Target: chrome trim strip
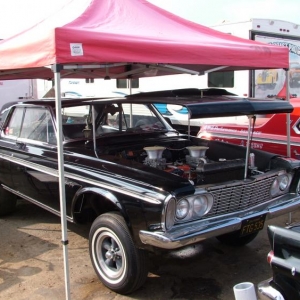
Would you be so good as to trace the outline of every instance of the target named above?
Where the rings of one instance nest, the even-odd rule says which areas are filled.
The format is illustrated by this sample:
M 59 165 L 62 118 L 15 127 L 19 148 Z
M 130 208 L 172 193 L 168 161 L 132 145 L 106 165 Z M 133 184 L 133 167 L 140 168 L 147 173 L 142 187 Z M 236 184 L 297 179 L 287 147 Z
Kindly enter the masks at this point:
M 16 195 L 21 198 L 34 204 L 56 215 L 60 217 L 60 211 L 54 210 L 56 209 L 51 208 L 48 206 L 39 202 L 32 198 L 25 195 L 24 194 L 14 190 L 4 185 L 2 185 L 3 188 L 8 191 Z M 71 218 L 68 216 L 66 216 L 66 217 L 68 221 L 73 222 L 73 218 Z
M 140 188 L 140 190 L 136 192 L 131 191 L 123 185 L 122 180 L 115 177 L 112 179 L 116 184 L 103 183 L 93 179 L 87 178 L 83 176 L 73 174 L 69 172 L 65 172 L 65 178 L 76 180 L 97 186 L 101 188 L 108 189 L 112 191 L 122 193 L 128 195 L 137 199 L 143 200 L 155 204 L 160 205 L 166 196 L 162 200 L 162 194 L 153 192 L 156 187 L 149 185 L 149 188 L 152 188 L 153 198 L 149 194 L 149 190 L 147 189 Z M 57 170 L 30 162 L 17 158 L 12 155 L 11 156 L 0 154 L 0 158 L 38 171 L 51 175 L 55 177 L 59 177 Z M 108 179 L 100 174 L 96 175 L 102 179 Z M 72 165 L 67 165 L 69 169 L 75 169 Z M 122 189 L 119 188 L 119 186 L 123 186 Z M 130 186 L 130 184 L 127 185 Z

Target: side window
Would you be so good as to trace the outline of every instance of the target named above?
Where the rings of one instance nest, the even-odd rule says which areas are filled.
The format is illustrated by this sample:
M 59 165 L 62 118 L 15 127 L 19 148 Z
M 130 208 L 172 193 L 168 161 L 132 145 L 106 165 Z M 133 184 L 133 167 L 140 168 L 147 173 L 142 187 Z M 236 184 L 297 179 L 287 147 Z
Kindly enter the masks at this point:
M 125 103 L 121 105 L 123 109 L 122 114 L 108 115 L 108 124 L 113 127 L 119 128 L 119 118 L 122 117 L 122 130 L 126 130 L 127 128 L 140 127 L 146 130 L 158 128 L 162 129 L 163 125 L 153 112 L 149 108 L 149 107 L 143 104 L 139 104 L 133 103 L 134 104 Z
M 21 131 L 20 138 L 30 139 L 32 140 L 39 141 L 52 144 L 56 144 L 56 138 L 52 122 L 50 113 L 47 109 L 43 108 L 26 108 L 24 118 L 23 125 Z
M 20 134 L 22 121 L 23 117 L 24 108 L 15 108 L 13 112 L 9 122 L 7 126 L 4 131 L 4 133 L 6 136 L 18 138 Z
M 62 120 L 63 124 L 86 124 L 87 119 L 90 113 L 90 105 L 83 105 L 79 106 L 74 106 L 70 107 L 62 108 L 61 115 L 62 113 Z

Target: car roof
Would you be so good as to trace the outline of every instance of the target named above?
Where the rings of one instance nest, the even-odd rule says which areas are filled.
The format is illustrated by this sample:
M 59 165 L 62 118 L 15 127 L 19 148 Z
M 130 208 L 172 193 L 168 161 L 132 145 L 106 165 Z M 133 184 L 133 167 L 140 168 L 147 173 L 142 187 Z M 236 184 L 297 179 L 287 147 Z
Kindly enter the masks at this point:
M 13 102 L 8 102 L 3 104 L 3 106 L 2 106 L 0 111 L 1 113 L 8 108 L 20 102 L 15 101 Z

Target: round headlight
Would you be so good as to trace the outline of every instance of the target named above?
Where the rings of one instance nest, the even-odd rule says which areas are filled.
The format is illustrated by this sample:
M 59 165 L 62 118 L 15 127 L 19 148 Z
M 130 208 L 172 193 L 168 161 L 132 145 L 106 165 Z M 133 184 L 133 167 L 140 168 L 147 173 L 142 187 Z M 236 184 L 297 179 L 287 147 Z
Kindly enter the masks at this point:
M 198 216 L 202 216 L 208 212 L 211 208 L 213 203 L 212 198 L 212 196 L 208 194 L 204 194 L 206 195 L 200 195 L 195 198 L 193 204 L 193 208 L 194 214 L 196 214 Z
M 178 219 L 182 219 L 186 217 L 189 211 L 189 202 L 185 199 L 180 200 L 177 204 L 176 212 L 176 216 Z
M 287 175 L 283 175 L 283 177 L 282 175 L 279 181 L 279 188 L 282 192 L 283 191 L 288 187 L 289 183 L 289 179 Z
M 290 181 L 290 180 L 287 174 L 283 174 L 279 176 L 273 181 L 270 191 L 270 195 L 273 197 L 280 195 L 282 195 L 285 190 L 289 187 Z
M 277 178 L 273 181 L 270 191 L 270 195 L 273 197 L 277 195 L 279 191 L 279 185 L 278 178 Z
M 203 215 L 203 214 L 207 209 L 207 199 L 203 197 L 199 197 L 201 198 L 196 198 L 194 201 L 194 212 L 198 215 Z

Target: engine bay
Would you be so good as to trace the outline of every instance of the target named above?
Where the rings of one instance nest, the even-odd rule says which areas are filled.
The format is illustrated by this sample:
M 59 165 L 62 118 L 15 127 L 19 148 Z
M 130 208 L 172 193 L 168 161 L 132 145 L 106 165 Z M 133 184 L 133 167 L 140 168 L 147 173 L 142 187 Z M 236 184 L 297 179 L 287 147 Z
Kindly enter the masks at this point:
M 195 184 L 209 184 L 227 181 L 228 180 L 242 180 L 244 176 L 245 164 L 245 158 L 233 158 L 233 159 L 220 156 L 219 158 L 212 158 L 209 154 L 210 147 L 202 145 L 195 145 L 176 148 L 168 146 L 156 146 L 146 146 L 138 150 L 125 150 L 120 153 L 123 158 L 134 160 L 149 166 L 187 179 L 191 181 Z

